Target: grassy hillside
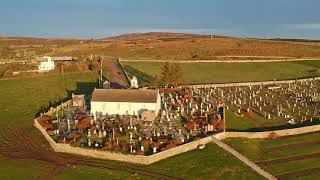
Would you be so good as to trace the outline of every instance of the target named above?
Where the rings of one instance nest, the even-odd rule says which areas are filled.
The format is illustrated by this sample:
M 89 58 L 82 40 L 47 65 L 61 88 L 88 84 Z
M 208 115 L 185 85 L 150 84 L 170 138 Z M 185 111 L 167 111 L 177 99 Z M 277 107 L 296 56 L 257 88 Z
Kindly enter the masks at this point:
M 59 48 L 54 52 L 57 54 L 78 55 L 76 54 L 87 55 L 92 53 L 96 54 L 123 58 L 128 59 L 161 59 L 184 60 L 227 59 L 223 56 L 274 56 L 270 58 L 285 57 L 293 57 L 297 58 L 306 57 L 320 57 L 320 46 L 314 43 L 301 44 L 290 42 L 263 40 L 219 37 L 211 39 L 208 37 L 180 37 L 178 38 L 157 38 L 123 39 L 109 40 L 93 42 L 85 44 L 68 46 L 63 48 Z M 244 57 L 244 59 L 259 59 L 259 57 Z M 270 57 L 260 57 L 263 59 L 267 59 Z M 228 59 L 233 59 L 232 57 L 228 57 Z
M 45 147 L 47 147 L 46 143 L 39 131 L 32 127 L 34 117 L 39 113 L 41 109 L 46 108 L 69 96 L 71 92 L 82 93 L 90 93 L 96 84 L 97 74 L 89 72 L 83 73 L 65 74 L 64 78 L 60 76 L 50 76 L 26 78 L 21 78 L 4 80 L 0 80 L 0 110 L 0 118 L 1 122 L 7 121 L 28 129 L 28 133 Z M 154 171 L 182 177 L 185 179 L 200 179 L 203 177 L 210 179 L 234 179 L 235 177 L 243 179 L 260 179 L 261 177 L 232 156 L 228 154 L 218 147 L 214 145 L 209 145 L 202 151 L 197 150 L 179 155 L 144 168 Z M 0 155 L 0 179 L 33 179 L 41 177 L 41 173 L 49 168 L 50 164 L 30 159 L 19 160 L 7 158 Z M 54 179 L 143 179 L 149 179 L 143 176 L 122 171 L 102 169 L 78 166 L 70 166 L 54 177 Z
M 301 78 L 319 76 L 318 68 L 320 68 L 320 61 L 296 61 L 294 62 L 283 62 L 261 63 L 180 63 L 183 70 L 183 78 L 185 84 L 198 84 L 215 83 L 236 82 L 257 81 L 272 80 L 277 79 L 277 80 Z M 160 74 L 163 63 L 151 62 L 121 62 L 129 75 L 136 75 L 142 84 L 146 85 L 152 82 L 154 76 Z

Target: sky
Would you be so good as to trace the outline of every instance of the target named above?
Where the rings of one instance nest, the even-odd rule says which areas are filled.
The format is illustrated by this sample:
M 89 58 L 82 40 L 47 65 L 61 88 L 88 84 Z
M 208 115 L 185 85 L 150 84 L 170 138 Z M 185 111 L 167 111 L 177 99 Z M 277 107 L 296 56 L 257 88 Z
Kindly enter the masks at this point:
M 147 32 L 174 32 L 204 34 L 233 36 L 240 37 L 263 38 L 295 38 L 320 39 L 320 0 L 1 0 L 0 7 L 0 35 L 5 36 L 46 37 L 77 38 L 87 39 L 108 37 L 126 33 Z

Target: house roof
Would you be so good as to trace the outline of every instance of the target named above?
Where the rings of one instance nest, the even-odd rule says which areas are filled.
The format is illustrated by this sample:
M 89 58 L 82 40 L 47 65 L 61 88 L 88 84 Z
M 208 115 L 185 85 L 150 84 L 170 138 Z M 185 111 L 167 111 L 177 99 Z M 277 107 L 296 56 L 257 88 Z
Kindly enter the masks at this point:
M 65 56 L 63 57 L 52 57 L 53 61 L 72 61 L 73 59 L 73 57 Z
M 93 93 L 91 101 L 96 102 L 126 102 L 147 103 L 156 103 L 157 101 L 158 91 L 156 90 L 146 90 L 120 89 L 95 89 Z
M 60 57 L 51 57 L 52 59 L 52 61 L 72 61 L 73 59 L 73 57 L 69 56 L 64 56 Z M 47 61 L 47 58 L 49 57 L 45 56 L 43 57 L 37 57 L 36 60 L 39 61 Z

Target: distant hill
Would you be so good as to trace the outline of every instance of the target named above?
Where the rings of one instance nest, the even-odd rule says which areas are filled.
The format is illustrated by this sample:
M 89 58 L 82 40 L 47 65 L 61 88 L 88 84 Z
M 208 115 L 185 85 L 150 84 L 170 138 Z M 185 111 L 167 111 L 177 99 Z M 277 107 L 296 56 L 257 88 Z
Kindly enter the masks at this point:
M 76 39 L 34 38 L 0 37 L 0 59 L 29 59 L 35 56 L 49 55 L 56 56 L 72 56 L 81 59 L 91 56 L 103 56 L 114 57 L 123 59 L 142 60 L 229 60 L 253 60 L 284 59 L 309 58 L 320 59 L 320 41 L 316 40 L 282 39 L 264 39 L 240 38 L 211 35 L 204 35 L 164 32 L 151 32 L 147 33 L 137 33 L 125 34 L 113 37 L 98 39 L 84 40 Z
M 320 40 L 316 40 L 306 39 L 288 39 L 280 38 L 277 38 L 273 39 L 269 39 L 267 40 L 280 41 L 284 41 L 299 42 L 320 42 Z
M 0 46 L 11 45 L 45 45 L 43 44 L 50 45 L 58 45 L 73 44 L 80 41 L 81 40 L 75 39 L 56 38 L 42 38 L 24 37 L 12 37 L 0 36 Z
M 147 32 L 145 33 L 132 33 L 124 34 L 117 36 L 106 38 L 98 39 L 101 40 L 129 40 L 148 39 L 153 39 L 172 38 L 192 38 L 207 37 L 211 37 L 211 36 L 216 38 L 221 37 L 226 37 L 224 36 L 208 35 L 196 34 L 182 33 L 164 32 Z

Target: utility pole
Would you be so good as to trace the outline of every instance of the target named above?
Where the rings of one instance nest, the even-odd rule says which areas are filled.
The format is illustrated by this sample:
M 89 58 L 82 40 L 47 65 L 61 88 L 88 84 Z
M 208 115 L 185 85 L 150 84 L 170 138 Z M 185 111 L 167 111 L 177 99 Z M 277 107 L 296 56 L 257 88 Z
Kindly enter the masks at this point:
M 64 79 L 64 67 L 63 62 L 60 67 L 61 67 L 61 75 Z
M 225 102 L 223 105 L 223 114 L 224 128 L 224 135 L 226 132 L 226 124 L 225 111 Z
M 103 81 L 102 76 L 103 72 L 102 67 L 102 60 L 103 60 L 101 57 L 100 62 L 100 88 L 103 88 Z

